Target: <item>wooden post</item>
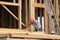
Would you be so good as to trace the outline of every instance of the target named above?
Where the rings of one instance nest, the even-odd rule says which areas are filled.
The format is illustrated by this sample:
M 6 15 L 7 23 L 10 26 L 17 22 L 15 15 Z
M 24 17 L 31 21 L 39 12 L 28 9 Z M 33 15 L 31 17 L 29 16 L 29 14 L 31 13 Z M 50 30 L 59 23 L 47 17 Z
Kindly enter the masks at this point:
M 58 24 L 57 33 L 60 34 L 59 31 L 59 27 L 60 29 L 59 24 L 59 19 L 58 21 L 59 17 L 59 9 L 58 4 L 58 0 L 56 0 L 56 12 L 57 18 L 56 18 L 58 22 Z
M 18 3 L 6 2 L 0 1 L 1 6 L 2 4 L 5 5 L 15 6 L 19 6 L 19 4 Z
M 28 12 L 27 7 L 28 9 L 27 4 L 27 0 L 25 0 L 26 8 L 26 26 L 28 29 Z
M 17 0 L 13 0 L 13 3 L 17 2 L 15 1 Z
M 44 21 L 44 26 L 45 24 L 44 29 L 45 33 L 48 33 L 48 24 L 49 26 L 48 18 L 48 14 L 45 8 L 44 18 L 45 16 Z
M 22 16 L 21 12 L 22 8 L 21 10 L 22 6 L 21 8 L 21 2 L 23 1 L 19 0 L 18 1 L 19 5 L 18 10 L 18 25 L 19 29 L 22 29 L 22 23 L 21 25 L 22 20 L 21 16 L 22 18 L 21 14 Z
M 58 0 L 54 0 L 55 12 L 57 16 L 57 18 L 56 19 L 58 20 L 58 24 L 59 26 L 59 11 Z M 57 30 L 56 32 L 58 32 L 59 27 L 57 27 L 56 31 Z
M 34 0 L 29 0 L 29 10 L 30 8 L 29 13 L 30 18 L 34 18 L 35 20 L 35 7 L 33 6 L 34 2 Z M 30 32 L 34 31 L 32 29 L 34 28 L 29 29 L 33 31 Z M 31 25 L 31 27 L 32 27 L 32 26 Z
M 29 10 L 30 16 L 30 18 L 34 18 L 35 20 L 35 7 L 33 6 L 34 4 L 34 0 L 29 0 L 29 4 L 30 8 L 29 6 L 30 12 Z
M 59 16 L 59 9 L 58 0 L 56 0 L 56 13 L 58 13 L 57 15 Z
M 37 3 L 37 0 L 34 0 L 35 3 Z
M 42 4 L 42 0 L 40 0 L 41 5 Z

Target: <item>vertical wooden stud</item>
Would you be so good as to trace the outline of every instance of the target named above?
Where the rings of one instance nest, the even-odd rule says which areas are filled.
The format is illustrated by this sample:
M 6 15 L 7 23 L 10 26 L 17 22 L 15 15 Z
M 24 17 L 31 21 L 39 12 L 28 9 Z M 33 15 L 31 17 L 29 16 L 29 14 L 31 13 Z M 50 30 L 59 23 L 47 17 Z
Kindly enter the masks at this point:
M 13 3 L 17 2 L 15 1 L 17 0 L 13 0 Z
M 21 16 L 22 18 L 21 14 L 22 16 L 21 12 L 22 8 L 21 6 L 22 6 L 21 2 L 23 1 L 19 0 L 18 1 L 19 5 L 18 10 L 18 25 L 19 29 L 22 29 L 22 23 L 21 25 L 22 19 Z
M 40 3 L 42 3 L 42 0 L 40 0 Z
M 25 0 L 26 8 L 26 26 L 28 29 L 28 12 L 27 7 L 28 9 L 27 4 L 27 0 Z
M 30 14 L 30 18 L 34 18 L 35 20 L 35 9 L 34 4 L 34 0 L 29 0 L 29 4 L 30 8 L 29 6 L 30 11 L 29 12 Z
M 48 14 L 45 8 L 45 11 L 44 18 L 45 16 L 44 21 L 44 26 L 45 24 L 44 29 L 45 33 L 48 33 L 48 24 L 49 26 L 48 18 Z

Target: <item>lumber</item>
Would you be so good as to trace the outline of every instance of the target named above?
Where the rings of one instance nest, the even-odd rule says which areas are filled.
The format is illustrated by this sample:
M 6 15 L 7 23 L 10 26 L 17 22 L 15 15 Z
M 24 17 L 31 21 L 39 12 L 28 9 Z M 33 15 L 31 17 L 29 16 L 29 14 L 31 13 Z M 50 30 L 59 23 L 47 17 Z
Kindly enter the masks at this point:
M 36 33 L 32 32 L 34 33 L 23 34 L 25 35 L 19 34 L 12 34 L 11 37 L 18 37 L 29 38 L 34 38 L 41 39 L 39 38 L 44 39 L 60 39 L 60 36 L 56 35 L 50 35 L 46 34 L 42 33 L 44 34 L 38 32 Z
M 45 8 L 45 4 L 35 3 L 34 2 L 34 7 L 36 7 Z
M 41 32 L 30 32 L 26 30 L 14 29 L 8 29 L 0 28 L 0 37 L 7 37 L 7 36 L 21 38 L 19 37 L 24 38 L 35 38 L 39 39 L 37 38 L 41 39 L 39 38 L 48 39 L 60 39 L 60 36 L 58 35 L 54 35 L 48 34 Z M 7 30 L 8 30 L 8 31 L 7 32 Z M 12 32 L 12 30 L 13 30 L 13 31 Z
M 48 33 L 49 22 L 48 18 L 48 14 L 45 8 L 45 14 L 44 15 L 45 19 L 44 22 L 45 20 L 44 27 L 44 32 L 47 33 Z
M 21 9 L 22 10 L 21 0 L 18 0 L 19 5 L 18 10 L 18 20 L 19 18 L 18 23 L 18 28 L 21 29 L 22 29 L 22 23 L 21 25 L 22 19 Z
M 25 3 L 26 7 L 25 5 L 26 15 L 26 28 L 28 28 L 28 9 L 27 4 L 28 4 L 27 0 L 25 0 Z
M 13 0 L 13 3 L 17 2 L 15 1 L 17 0 Z
M 42 3 L 42 0 L 40 0 L 40 3 Z
M 18 19 L 16 16 L 16 15 L 13 14 L 6 6 L 2 5 L 2 7 L 6 9 L 17 21 Z M 23 24 L 25 27 L 25 25 L 22 21 L 21 24 Z
M 11 34 L 5 33 L 7 34 L 3 33 L 5 34 L 0 34 L 1 39 L 3 37 L 7 37 Z
M 35 9 L 34 4 L 34 0 L 29 0 L 29 4 L 30 8 L 29 6 L 30 12 L 29 10 L 30 14 L 30 18 L 34 18 L 35 20 Z
M 0 1 L 0 4 L 6 5 L 15 6 L 19 6 L 19 4 L 18 3 L 6 2 Z
M 2 7 L 6 9 L 17 21 L 19 19 L 9 10 L 6 6 L 2 5 Z

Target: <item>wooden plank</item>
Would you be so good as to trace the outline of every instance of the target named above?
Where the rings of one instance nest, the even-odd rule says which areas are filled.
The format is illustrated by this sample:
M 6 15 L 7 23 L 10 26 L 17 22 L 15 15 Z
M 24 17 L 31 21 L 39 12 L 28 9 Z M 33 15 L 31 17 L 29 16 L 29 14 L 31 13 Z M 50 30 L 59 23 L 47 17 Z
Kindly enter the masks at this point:
M 35 3 L 37 3 L 37 0 L 34 0 Z
M 40 32 L 41 33 L 37 32 L 33 33 L 35 32 L 31 33 L 21 35 L 23 34 L 12 34 L 11 37 L 17 37 L 21 38 L 19 37 L 26 38 L 34 38 L 41 39 L 39 38 L 44 39 L 60 39 L 60 36 L 56 35 L 52 35 L 44 34 L 43 32 L 43 34 Z
M 0 1 L 0 4 L 7 5 L 15 6 L 19 6 L 19 4 L 17 3 L 6 2 Z
M 35 38 L 48 39 L 60 39 L 60 36 L 58 35 L 51 35 L 41 32 L 30 32 L 26 30 L 14 29 L 8 29 L 0 28 L 0 37 L 7 37 L 7 36 L 21 38 L 19 37 L 28 38 Z M 8 30 L 8 31 L 7 32 L 7 30 Z M 13 30 L 13 31 L 12 32 L 12 30 Z
M 19 5 L 18 10 L 18 28 L 21 29 L 22 29 L 22 23 L 21 25 L 22 20 L 22 16 L 21 12 L 22 8 L 21 2 L 23 1 L 19 0 L 18 1 Z
M 15 1 L 17 0 L 13 0 L 13 3 L 17 2 Z
M 33 18 L 35 21 L 35 7 L 33 6 L 34 2 L 34 0 L 29 0 L 29 7 L 30 5 L 29 10 L 30 8 L 29 13 L 30 18 Z M 33 32 L 33 29 L 32 31 L 33 27 L 31 25 L 31 32 Z
M 34 2 L 34 7 L 36 7 L 45 8 L 45 4 L 35 3 Z
M 4 28 L 0 28 L 0 34 L 6 34 L 10 33 L 8 34 L 19 33 L 25 33 L 23 34 L 28 33 L 28 30 L 24 29 L 23 30 L 17 29 L 12 29 Z M 8 31 L 7 32 L 7 30 L 8 30 Z M 13 31 L 12 32 L 12 30 L 13 30 Z
M 30 18 L 34 18 L 35 20 L 35 8 L 33 4 L 34 4 L 34 0 L 29 0 L 29 4 L 30 8 L 29 6 L 30 12 L 29 10 L 30 14 Z
M 54 3 L 55 6 L 55 10 L 57 17 L 56 19 L 59 19 L 59 11 L 58 0 L 54 0 L 55 5 Z M 59 35 L 58 29 L 60 28 L 58 27 L 57 28 L 56 30 L 58 31 L 56 31 Z M 59 20 L 56 21 L 58 21 L 58 25 L 59 25 Z
M 42 4 L 42 0 L 40 0 L 41 5 Z
M 7 37 L 11 34 L 7 33 L 5 34 L 4 32 L 4 34 L 0 34 L 1 39 L 3 37 Z
M 45 8 L 45 12 L 44 17 L 45 17 L 44 22 L 44 26 L 45 24 L 44 29 L 45 33 L 48 33 L 49 22 L 48 21 L 48 14 Z

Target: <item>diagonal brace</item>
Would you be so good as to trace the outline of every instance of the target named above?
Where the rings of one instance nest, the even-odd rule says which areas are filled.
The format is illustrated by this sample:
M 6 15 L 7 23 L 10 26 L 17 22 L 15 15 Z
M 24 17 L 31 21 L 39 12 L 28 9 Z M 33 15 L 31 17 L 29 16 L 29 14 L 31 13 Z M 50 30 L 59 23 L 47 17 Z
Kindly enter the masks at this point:
M 1 6 L 6 9 L 17 21 L 18 19 L 8 8 L 4 5 Z M 20 23 L 24 26 L 26 25 L 22 22 Z

